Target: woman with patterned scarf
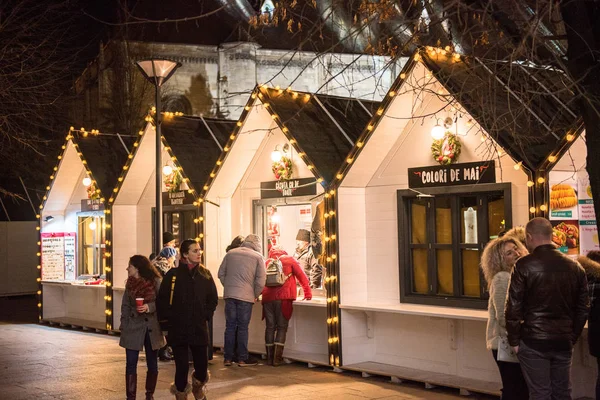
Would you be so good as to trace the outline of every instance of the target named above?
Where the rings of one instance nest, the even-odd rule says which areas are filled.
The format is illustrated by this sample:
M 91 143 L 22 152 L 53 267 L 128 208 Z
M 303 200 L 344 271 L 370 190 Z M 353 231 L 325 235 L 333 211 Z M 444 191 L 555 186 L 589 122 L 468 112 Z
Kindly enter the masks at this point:
M 166 344 L 159 325 L 156 310 L 156 300 L 161 281 L 161 275 L 147 258 L 141 255 L 135 255 L 130 258 L 127 269 L 128 273 L 121 309 L 120 346 L 126 348 L 126 385 L 127 399 L 135 399 L 137 386 L 137 364 L 140 352 L 144 346 L 146 354 L 147 369 L 145 388 L 145 399 L 152 400 L 155 389 L 158 375 L 158 350 Z

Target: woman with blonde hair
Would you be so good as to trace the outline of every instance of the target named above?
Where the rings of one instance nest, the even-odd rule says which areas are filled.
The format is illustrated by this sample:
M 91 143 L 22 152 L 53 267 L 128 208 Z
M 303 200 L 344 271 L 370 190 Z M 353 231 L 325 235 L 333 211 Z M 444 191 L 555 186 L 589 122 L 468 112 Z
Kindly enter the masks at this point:
M 523 399 L 528 399 L 528 389 L 521 370 L 519 363 L 507 362 L 498 360 L 498 344 L 501 338 L 507 338 L 505 315 L 505 307 L 511 272 L 517 260 L 528 253 L 520 241 L 510 237 L 502 237 L 491 241 L 487 244 L 482 254 L 481 267 L 488 286 L 489 293 L 488 310 L 488 318 L 486 336 L 486 346 L 492 353 L 500 373 L 503 387 L 502 400 Z

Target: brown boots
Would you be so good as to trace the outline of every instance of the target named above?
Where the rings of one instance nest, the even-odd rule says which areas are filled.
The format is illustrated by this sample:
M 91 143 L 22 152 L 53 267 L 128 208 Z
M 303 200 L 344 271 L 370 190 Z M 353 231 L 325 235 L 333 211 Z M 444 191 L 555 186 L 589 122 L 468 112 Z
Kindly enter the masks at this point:
M 138 375 L 135 374 L 131 375 L 126 375 L 126 390 L 127 400 L 135 400 L 136 398 L 137 380 L 137 376 Z
M 179 392 L 175 384 L 176 383 L 172 383 L 170 389 L 171 394 L 174 394 L 176 400 L 187 400 L 188 398 L 188 394 L 192 392 L 192 387 L 188 382 L 188 384 L 183 392 Z
M 266 355 L 267 365 L 273 365 L 274 357 L 274 344 L 272 343 L 264 345 L 266 346 Z
M 192 393 L 195 399 L 196 400 L 206 400 L 207 384 L 210 378 L 210 373 L 211 372 L 207 371 L 206 379 L 203 381 L 196 379 L 195 374 L 195 371 L 192 372 Z
M 148 400 L 154 400 L 153 394 L 154 394 L 157 382 L 158 372 L 152 372 L 148 371 L 146 375 L 145 394 L 145 399 Z
M 283 364 L 283 358 L 284 344 L 280 343 L 275 343 L 274 349 L 273 366 L 278 366 L 282 364 Z

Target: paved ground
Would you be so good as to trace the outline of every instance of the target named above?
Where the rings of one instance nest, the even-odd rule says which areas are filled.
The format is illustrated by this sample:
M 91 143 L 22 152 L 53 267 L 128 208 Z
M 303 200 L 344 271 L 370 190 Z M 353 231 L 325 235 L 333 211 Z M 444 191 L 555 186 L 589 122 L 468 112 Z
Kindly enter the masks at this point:
M 118 345 L 118 337 L 114 336 L 35 324 L 35 302 L 30 299 L 0 299 L 0 322 L 0 336 L 0 399 L 14 400 L 27 399 L 125 399 L 124 385 L 125 353 Z M 463 399 L 456 390 L 439 389 L 425 390 L 422 384 L 416 383 L 393 384 L 384 378 L 373 377 L 365 379 L 358 374 L 346 372 L 339 374 L 328 368 L 308 369 L 305 364 L 296 363 L 275 368 L 263 365 L 245 368 L 223 366 L 221 354 L 217 353 L 209 367 L 212 377 L 209 387 L 209 399 L 275 399 L 298 400 L 321 399 L 397 399 L 402 400 L 431 399 L 442 400 Z M 173 399 L 168 390 L 174 373 L 174 363 L 160 363 L 159 381 L 155 399 Z M 472 396 L 467 399 L 494 399 L 490 397 Z M 141 373 L 138 385 L 143 385 Z M 139 370 L 144 371 L 141 363 Z M 138 392 L 138 398 L 144 397 Z

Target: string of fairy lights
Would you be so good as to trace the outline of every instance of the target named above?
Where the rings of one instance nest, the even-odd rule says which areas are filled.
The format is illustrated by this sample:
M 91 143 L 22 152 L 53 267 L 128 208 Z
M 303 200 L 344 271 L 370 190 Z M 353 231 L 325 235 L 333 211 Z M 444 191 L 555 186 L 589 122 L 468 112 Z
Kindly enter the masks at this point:
M 165 138 L 161 137 L 164 151 L 168 154 L 174 170 L 178 172 L 188 187 L 187 192 L 193 196 L 198 213 L 194 221 L 197 226 L 196 241 L 203 247 L 205 236 L 205 199 L 242 131 L 252 108 L 262 105 L 311 172 L 324 190 L 324 209 L 325 229 L 323 235 L 325 254 L 325 277 L 328 343 L 328 359 L 331 366 L 338 367 L 342 364 L 339 266 L 339 256 L 337 212 L 338 208 L 337 191 L 355 161 L 386 114 L 394 99 L 399 96 L 414 66 L 426 57 L 449 60 L 456 63 L 465 61 L 464 57 L 448 48 L 423 47 L 416 52 L 407 63 L 351 149 L 331 182 L 327 181 L 287 127 L 285 122 L 270 105 L 276 96 L 289 96 L 300 105 L 308 103 L 312 99 L 312 94 L 295 91 L 290 88 L 270 87 L 259 85 L 252 92 L 235 126 L 202 187 L 195 188 Z M 117 185 L 106 201 L 107 194 L 96 189 L 101 201 L 105 205 L 106 228 L 106 293 L 105 298 L 106 327 L 108 331 L 113 330 L 112 253 L 112 208 L 146 132 L 141 129 L 119 177 Z M 546 162 L 539 171 L 533 172 L 520 161 L 514 164 L 514 170 L 523 170 L 529 177 L 527 183 L 531 216 L 544 215 L 548 212 L 547 199 L 547 169 L 558 160 L 578 135 L 579 129 L 566 134 L 560 148 L 547 157 Z M 104 135 L 97 130 L 76 129 L 71 127 L 52 175 L 40 208 L 40 213 L 44 207 L 70 140 L 77 151 L 92 185 L 96 185 L 96 181 L 74 138 L 75 132 L 82 137 Z M 38 256 L 40 260 L 37 267 L 40 273 L 37 279 L 39 317 L 42 321 L 41 242 L 40 238 Z M 145 128 L 155 130 L 155 108 L 153 107 L 144 118 L 150 124 Z M 185 117 L 183 112 L 163 112 L 163 118 Z M 492 139 L 482 132 L 482 142 Z M 497 153 L 500 158 L 504 153 L 498 149 Z M 42 222 L 36 229 L 40 231 Z

